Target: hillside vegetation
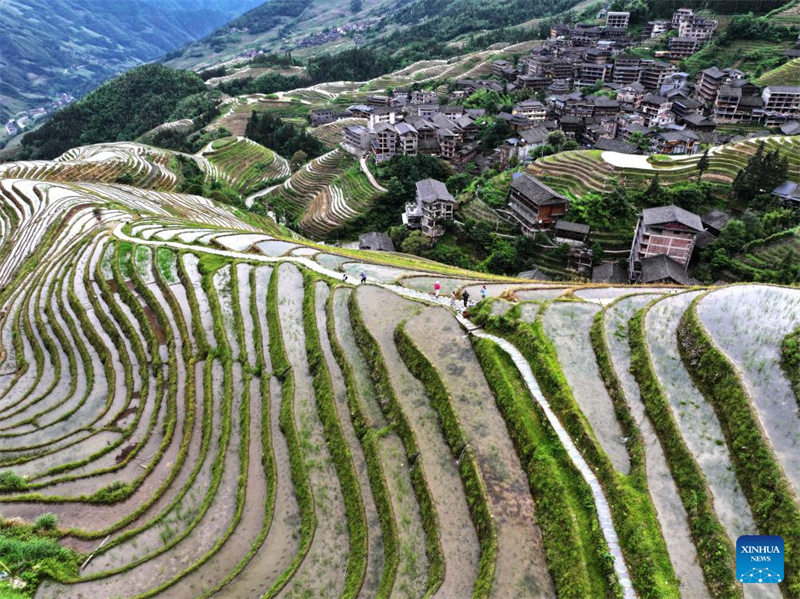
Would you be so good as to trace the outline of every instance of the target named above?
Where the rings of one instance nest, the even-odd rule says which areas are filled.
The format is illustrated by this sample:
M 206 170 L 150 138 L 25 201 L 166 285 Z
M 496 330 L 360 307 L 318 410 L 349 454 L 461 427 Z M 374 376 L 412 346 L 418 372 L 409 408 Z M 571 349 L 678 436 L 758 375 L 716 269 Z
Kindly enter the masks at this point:
M 156 64 L 138 67 L 103 85 L 81 100 L 60 111 L 40 129 L 26 135 L 23 139 L 20 158 L 45 159 L 53 158 L 78 145 L 112 141 L 132 140 L 166 121 L 182 117 L 173 113 L 180 102 L 191 95 L 206 92 L 205 84 L 195 73 L 173 70 Z
M 503 597 L 524 588 L 526 597 L 742 597 L 734 573 L 733 542 L 740 533 L 780 534 L 786 539 L 787 589 L 797 588 L 800 509 L 789 486 L 800 481 L 789 433 L 800 430 L 796 399 L 782 366 L 800 322 L 800 293 L 794 288 L 749 285 L 678 293 L 676 288 L 552 285 L 479 274 L 400 254 L 335 249 L 284 236 L 273 222 L 201 197 L 114 184 L 2 178 L 0 273 L 2 390 L 0 476 L 0 545 L 10 577 L 0 582 L 3 594 L 15 580 L 28 582 L 14 597 L 224 597 L 328 595 L 383 597 L 399 590 L 414 598 L 438 590 L 464 596 Z M 475 298 L 485 282 L 487 299 L 471 309 L 475 323 L 453 315 L 453 300 L 430 293 L 437 279 L 446 293 L 466 291 Z M 764 359 L 752 365 L 746 347 L 757 347 Z M 354 175 L 350 167 L 332 179 L 337 186 Z M 736 504 L 736 513 L 718 506 L 721 495 Z M 327 168 L 319 159 L 307 172 L 322 176 Z M 735 419 L 765 423 L 740 429 Z M 770 486 L 758 482 L 763 471 L 770 471 Z M 729 378 L 715 388 L 715 372 Z M 288 191 L 305 184 L 293 177 Z M 764 312 L 755 327 L 752 310 Z
M 0 122 L 4 123 L 19 111 L 46 106 L 61 92 L 80 97 L 118 73 L 154 59 L 177 47 L 200 37 L 256 4 L 260 0 L 190 0 L 182 2 L 154 0 L 65 0 L 57 2 L 42 0 L 4 0 L 0 5 L 0 65 L 3 75 L 0 85 Z

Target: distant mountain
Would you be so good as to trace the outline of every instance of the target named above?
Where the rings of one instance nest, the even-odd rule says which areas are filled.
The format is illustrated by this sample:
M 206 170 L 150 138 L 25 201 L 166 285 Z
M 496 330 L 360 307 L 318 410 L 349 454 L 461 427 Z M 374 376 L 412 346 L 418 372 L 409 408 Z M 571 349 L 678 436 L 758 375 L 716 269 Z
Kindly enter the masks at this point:
M 62 93 L 80 97 L 114 75 L 144 62 L 151 61 L 176 48 L 204 36 L 264 0 L 112 0 L 0 0 L 0 122 L 4 123 L 18 112 L 47 106 Z
M 293 56 L 300 58 L 341 50 L 356 45 L 368 45 L 375 49 L 401 54 L 399 62 L 407 63 L 421 59 L 447 56 L 446 44 L 462 36 L 491 32 L 562 12 L 572 8 L 579 0 L 271 0 L 221 27 L 205 37 L 167 55 L 165 64 L 177 68 L 191 68 L 198 70 L 235 59 L 250 50 L 292 51 Z
M 197 70 L 235 58 L 244 52 L 253 49 L 281 50 L 302 47 L 304 38 L 339 27 L 355 27 L 379 21 L 381 17 L 414 0 L 271 0 L 258 6 L 214 31 L 205 37 L 168 54 L 166 58 L 166 65 L 176 68 L 192 68 Z M 318 46 L 306 46 L 305 54 L 313 54 L 317 51 L 331 49 L 331 43 Z M 350 40 L 344 44 L 352 47 L 354 41 Z

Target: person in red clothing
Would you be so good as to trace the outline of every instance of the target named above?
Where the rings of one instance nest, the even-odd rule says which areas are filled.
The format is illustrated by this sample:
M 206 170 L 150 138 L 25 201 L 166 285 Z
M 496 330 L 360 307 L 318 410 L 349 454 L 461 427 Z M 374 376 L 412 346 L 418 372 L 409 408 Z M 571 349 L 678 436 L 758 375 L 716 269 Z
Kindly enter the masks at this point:
M 437 280 L 434 285 L 435 295 L 438 297 L 440 293 L 441 287 L 440 282 Z

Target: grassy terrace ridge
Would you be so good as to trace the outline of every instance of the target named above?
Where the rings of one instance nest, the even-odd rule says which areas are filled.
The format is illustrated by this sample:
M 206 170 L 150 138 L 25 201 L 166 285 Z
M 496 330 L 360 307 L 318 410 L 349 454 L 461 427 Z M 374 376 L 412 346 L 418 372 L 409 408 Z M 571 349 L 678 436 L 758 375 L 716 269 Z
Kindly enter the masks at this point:
M 410 464 L 411 483 L 420 508 L 426 544 L 425 549 L 428 559 L 428 574 L 426 598 L 432 596 L 441 585 L 444 578 L 445 565 L 438 533 L 438 517 L 421 463 L 418 459 L 419 451 L 414 432 L 400 407 L 392 385 L 378 344 L 365 325 L 358 306 L 356 296 L 352 295 L 349 302 L 350 314 L 356 340 L 369 364 L 376 391 L 385 399 L 381 405 L 387 420 L 401 439 L 405 452 Z
M 492 316 L 488 303 L 480 306 L 475 321 L 484 324 L 488 331 L 500 334 L 513 343 L 527 359 L 545 396 L 583 455 L 595 471 L 607 495 L 614 523 L 619 533 L 620 543 L 631 571 L 633 584 L 639 592 L 662 597 L 674 596 L 677 592 L 677 580 L 672 568 L 648 490 L 644 471 L 643 446 L 624 398 L 617 391 L 618 380 L 612 379 L 602 338 L 598 338 L 598 329 L 596 324 L 593 342 L 596 355 L 605 383 L 609 386 L 617 418 L 622 425 L 627 438 L 628 453 L 631 457 L 631 471 L 627 476 L 617 472 L 597 440 L 590 424 L 578 406 L 559 363 L 555 348 L 544 332 L 541 317 L 551 302 L 545 302 L 533 323 L 522 322 L 517 311 L 513 310 L 502 316 Z
M 765 436 L 750 398 L 737 371 L 711 339 L 697 316 L 697 304 L 704 295 L 699 295 L 684 313 L 678 331 L 678 340 L 682 358 L 696 385 L 712 403 L 722 426 L 728 445 L 733 449 L 731 456 L 738 480 L 751 506 L 754 518 L 762 534 L 778 534 L 785 539 L 785 566 L 786 584 L 782 587 L 785 597 L 800 595 L 800 505 Z
M 278 579 L 266 595 L 270 598 L 275 597 L 288 582 L 300 566 L 309 550 L 316 526 L 317 519 L 313 503 L 314 502 L 307 473 L 304 465 L 295 421 L 293 404 L 295 395 L 294 374 L 285 352 L 278 310 L 278 267 L 273 269 L 268 290 L 266 311 L 268 327 L 270 332 L 269 343 L 269 352 L 273 370 L 272 374 L 281 382 L 281 404 L 279 420 L 289 451 L 292 481 L 300 512 L 301 519 L 299 527 L 300 547 L 296 556 L 291 565 Z
M 795 395 L 798 401 L 800 407 L 800 328 L 788 334 L 787 334 L 782 343 L 781 352 L 782 356 L 781 365 L 792 383 Z
M 304 278 L 303 313 L 308 361 L 313 380 L 314 392 L 326 439 L 343 493 L 349 533 L 350 547 L 347 570 L 345 577 L 345 587 L 341 597 L 352 598 L 357 596 L 362 586 L 366 570 L 367 554 L 367 529 L 366 516 L 360 493 L 360 486 L 349 447 L 343 433 L 336 408 L 331 376 L 325 360 L 317 327 L 315 302 L 316 290 L 316 281 L 325 280 L 306 271 Z
M 688 516 L 689 527 L 708 586 L 713 597 L 734 599 L 743 597 L 741 588 L 736 584 L 734 575 L 735 551 L 714 510 L 713 499 L 704 475 L 685 442 L 651 362 L 644 331 L 646 313 L 656 300 L 637 313 L 630 323 L 629 338 L 631 349 L 631 370 L 637 381 L 647 414 L 661 442 L 669 467 Z
M 478 575 L 472 595 L 472 599 L 482 599 L 487 598 L 491 590 L 497 556 L 497 533 L 495 521 L 489 507 L 486 486 L 472 448 L 469 445 L 453 405 L 453 399 L 436 369 L 417 346 L 405 330 L 405 322 L 401 322 L 395 330 L 395 341 L 402 358 L 411 373 L 421 381 L 432 404 L 438 415 L 440 425 L 453 456 L 457 460 L 471 515 L 481 547 Z
M 599 529 L 594 523 L 598 517 L 592 506 L 590 491 L 572 464 L 543 413 L 530 396 L 516 368 L 508 355 L 489 340 L 473 339 L 476 353 L 493 391 L 495 400 L 509 427 L 509 433 L 524 466 L 536 505 L 537 522 L 542 530 L 549 568 L 560 597 L 577 599 L 592 596 L 602 596 L 608 592 L 608 570 L 595 547 L 604 544 Z
M 399 558 L 397 526 L 384 470 L 379 456 L 378 441 L 375 432 L 369 428 L 366 417 L 362 409 L 353 366 L 348 360 L 336 334 L 333 310 L 334 293 L 331 293 L 326 306 L 328 335 L 334 357 L 343 375 L 346 384 L 347 402 L 354 430 L 364 453 L 370 487 L 379 517 L 384 553 L 383 572 L 375 595 L 376 599 L 386 599 L 392 591 L 396 580 Z

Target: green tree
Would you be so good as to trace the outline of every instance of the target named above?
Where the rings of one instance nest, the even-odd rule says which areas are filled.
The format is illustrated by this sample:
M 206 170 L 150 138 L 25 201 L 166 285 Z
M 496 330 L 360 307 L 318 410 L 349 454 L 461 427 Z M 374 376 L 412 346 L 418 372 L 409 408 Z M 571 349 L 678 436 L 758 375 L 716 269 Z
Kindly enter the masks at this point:
M 302 150 L 297 150 L 292 156 L 290 160 L 290 166 L 292 171 L 296 171 L 304 165 L 308 161 L 308 157 L 307 153 Z
M 519 257 L 516 248 L 509 242 L 495 236 L 492 250 L 489 256 L 480 264 L 479 268 L 484 271 L 494 273 L 510 274 L 516 272 L 519 266 Z
M 549 133 L 547 137 L 547 143 L 553 148 L 556 153 L 561 151 L 561 149 L 567 140 L 566 136 L 564 132 L 560 130 L 556 130 Z
M 430 241 L 428 237 L 420 231 L 412 231 L 401 244 L 401 252 L 420 256 L 430 248 Z
M 363 5 L 362 0 L 351 0 L 349 6 L 351 14 L 355 14 L 361 11 Z
M 756 196 L 770 193 L 774 188 L 787 179 L 788 175 L 788 159 L 782 156 L 778 149 L 766 152 L 763 140 L 759 145 L 754 155 L 749 159 L 747 164 L 737 175 L 733 183 L 733 193 L 737 200 L 749 202 Z
M 714 243 L 715 248 L 721 248 L 729 254 L 739 251 L 747 241 L 747 231 L 744 223 L 740 220 L 730 220 L 722 230 L 719 237 Z
M 571 151 L 578 150 L 580 146 L 579 145 L 576 140 L 570 139 L 563 144 L 563 145 L 561 149 L 563 151 Z
M 504 104 L 505 100 L 497 91 L 492 90 L 480 89 L 472 94 L 464 100 L 463 104 L 465 108 L 476 108 L 486 110 L 486 113 L 492 115 L 498 113 L 498 106 Z
M 706 149 L 698 162 L 697 166 L 698 172 L 698 178 L 697 176 L 698 181 L 701 180 L 703 173 L 709 168 L 710 164 L 708 153 L 708 149 Z
M 636 146 L 639 151 L 643 153 L 648 153 L 650 149 L 650 139 L 641 132 L 636 132 L 632 133 L 628 141 Z
M 800 259 L 791 248 L 780 261 L 778 268 L 775 282 L 780 284 L 789 285 L 800 282 Z

